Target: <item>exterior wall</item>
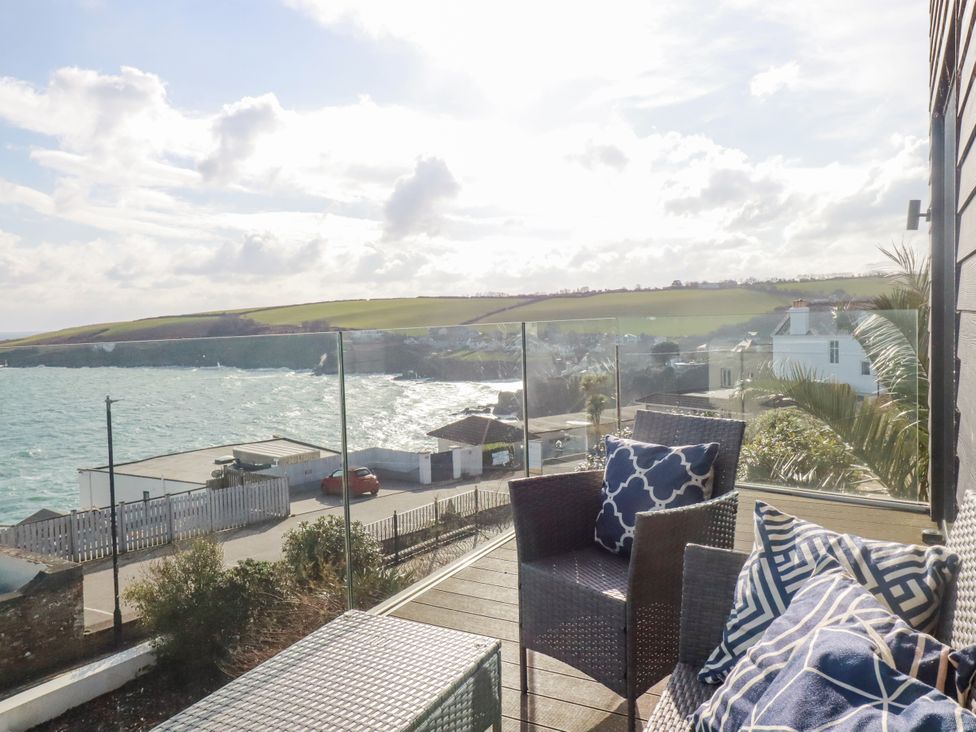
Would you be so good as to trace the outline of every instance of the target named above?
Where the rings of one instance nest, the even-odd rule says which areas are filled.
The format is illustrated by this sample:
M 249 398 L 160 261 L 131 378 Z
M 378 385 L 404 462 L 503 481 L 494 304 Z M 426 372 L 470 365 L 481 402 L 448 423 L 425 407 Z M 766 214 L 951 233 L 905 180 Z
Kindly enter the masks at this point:
M 149 491 L 149 497 L 154 498 L 204 487 L 204 484 L 170 480 L 163 478 L 154 478 L 116 473 L 115 477 L 116 499 L 120 502 L 143 501 L 145 491 Z M 79 470 L 78 476 L 79 484 L 79 505 L 81 509 L 105 507 L 110 505 L 109 475 L 107 471 L 93 470 Z
M 263 474 L 288 478 L 289 485 L 293 487 L 311 483 L 317 484 L 335 470 L 341 467 L 341 455 L 327 455 L 326 457 L 285 465 L 276 466 L 267 470 L 259 471 Z
M 9 582 L 23 582 L 18 588 L 0 596 L 0 688 L 10 687 L 60 666 L 74 662 L 81 655 L 84 629 L 83 578 L 81 565 L 39 556 L 6 547 L 0 547 L 0 583 Z M 23 583 L 25 564 L 35 566 L 30 579 Z
M 835 335 L 822 336 L 818 335 L 773 335 L 773 367 L 776 374 L 781 376 L 787 374 L 791 364 L 799 365 L 818 374 L 822 378 L 851 385 L 858 394 L 865 395 L 877 394 L 878 384 L 872 370 L 871 375 L 862 375 L 862 362 L 868 361 L 867 356 L 858 342 L 850 334 L 839 333 Z M 838 341 L 839 355 L 838 363 L 830 363 L 829 344 L 832 340 Z
M 738 352 L 725 349 L 708 349 L 708 366 L 709 370 L 708 387 L 709 391 L 713 391 L 736 386 L 743 379 L 743 374 L 748 378 L 758 373 L 769 364 L 772 358 L 772 353 L 768 344 Z M 726 374 L 730 383 L 724 383 L 723 374 L 724 369 L 728 370 Z
M 930 0 L 930 214 L 932 289 L 930 324 L 930 481 L 933 518 L 954 520 L 956 493 L 976 488 L 976 154 L 972 150 L 976 131 L 976 88 L 973 83 L 976 54 L 974 27 L 976 0 Z
M 480 446 L 467 447 L 457 448 L 453 450 L 454 478 L 459 479 L 465 477 L 480 476 L 483 472 L 483 452 Z

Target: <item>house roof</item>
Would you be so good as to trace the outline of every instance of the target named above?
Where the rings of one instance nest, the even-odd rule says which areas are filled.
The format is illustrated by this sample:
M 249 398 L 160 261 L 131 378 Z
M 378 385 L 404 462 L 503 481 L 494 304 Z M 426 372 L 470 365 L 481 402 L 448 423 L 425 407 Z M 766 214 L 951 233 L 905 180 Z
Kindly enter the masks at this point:
M 427 433 L 428 436 L 469 445 L 480 445 L 498 443 L 520 442 L 523 438 L 522 428 L 493 418 L 477 415 L 470 415 L 458 421 L 440 427 Z M 531 433 L 529 438 L 536 438 Z
M 808 331 L 805 335 L 819 335 L 821 336 L 842 334 L 842 330 L 838 326 L 833 313 L 831 310 L 811 310 L 809 313 L 809 327 Z M 790 335 L 790 327 L 791 317 L 788 313 L 774 330 L 772 336 Z
M 236 443 L 156 456 L 141 460 L 114 465 L 116 473 L 121 474 L 170 480 L 203 485 L 211 477 L 214 470 L 219 467 L 218 461 L 225 461 L 229 458 L 238 457 L 244 462 L 262 463 L 269 462 L 285 465 L 338 453 L 328 449 L 291 439 L 277 437 L 272 439 L 248 443 Z M 107 466 L 83 469 L 84 470 L 107 471 Z
M 23 525 L 60 517 L 64 515 L 64 514 L 46 508 L 42 508 L 20 521 L 17 525 Z

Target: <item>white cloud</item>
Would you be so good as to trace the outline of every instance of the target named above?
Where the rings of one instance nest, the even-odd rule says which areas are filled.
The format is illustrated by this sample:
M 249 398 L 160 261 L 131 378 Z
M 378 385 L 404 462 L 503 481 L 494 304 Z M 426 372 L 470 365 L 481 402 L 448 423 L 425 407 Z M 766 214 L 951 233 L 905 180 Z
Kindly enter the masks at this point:
M 231 105 L 226 105 L 213 124 L 215 135 L 218 141 L 217 149 L 199 164 L 199 169 L 206 180 L 224 182 L 230 179 L 237 170 L 238 166 L 254 152 L 259 137 L 273 131 L 280 126 L 282 110 L 278 101 L 274 94 L 267 94 L 257 98 L 247 97 Z
M 513 3 L 459 6 L 442 0 L 415 3 L 289 0 L 288 4 L 367 50 L 406 46 L 422 60 L 420 76 L 391 102 L 362 96 L 352 101 L 297 105 L 272 85 L 261 95 L 215 99 L 192 110 L 174 104 L 164 78 L 129 66 L 110 74 L 72 67 L 55 71 L 43 86 L 0 77 L 0 120 L 39 136 L 5 153 L 36 176 L 5 170 L 0 181 L 0 223 L 20 238 L 0 237 L 0 266 L 18 274 L 0 296 L 0 331 L 35 327 L 25 303 L 44 301 L 33 282 L 77 283 L 78 307 L 49 306 L 71 322 L 254 304 L 370 295 L 366 282 L 382 283 L 383 295 L 462 294 L 486 290 L 534 291 L 693 279 L 859 269 L 878 260 L 873 247 L 899 236 L 905 195 L 924 195 L 926 175 L 925 64 L 905 48 L 925 49 L 924 15 L 911 0 L 892 0 L 884 14 L 849 4 L 746 0 L 676 3 Z M 124 288 L 127 299 L 97 296 Z
M 401 239 L 406 236 L 417 233 L 436 235 L 439 230 L 438 210 L 441 203 L 457 196 L 461 187 L 443 160 L 433 157 L 418 159 L 413 173 L 397 180 L 392 194 L 384 206 L 385 226 L 385 238 L 389 240 Z
M 752 96 L 764 99 L 773 95 L 783 90 L 792 91 L 797 88 L 800 76 L 800 67 L 794 60 L 783 65 L 771 67 L 754 75 L 750 82 L 750 92 Z

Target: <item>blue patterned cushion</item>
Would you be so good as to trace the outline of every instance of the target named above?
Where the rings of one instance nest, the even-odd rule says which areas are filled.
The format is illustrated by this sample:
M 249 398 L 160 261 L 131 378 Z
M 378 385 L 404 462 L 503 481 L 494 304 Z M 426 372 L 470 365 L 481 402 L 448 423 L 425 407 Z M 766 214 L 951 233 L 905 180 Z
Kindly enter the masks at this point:
M 824 555 L 832 556 L 880 601 L 916 629 L 932 632 L 936 625 L 942 596 L 946 585 L 954 579 L 958 569 L 959 557 L 942 547 L 925 547 L 869 540 L 846 534 L 840 534 L 781 512 L 760 501 L 755 507 L 755 545 L 738 578 L 733 605 L 721 642 L 707 660 L 698 676 L 704 683 L 719 684 L 748 648 L 756 642 L 773 620 L 786 610 L 793 596 Z
M 713 466 L 719 447 L 718 443 L 673 447 L 640 442 L 608 435 L 605 439 L 607 459 L 602 489 L 603 503 L 596 520 L 595 541 L 604 548 L 614 553 L 629 557 L 632 546 L 637 512 L 691 505 L 711 498 Z
M 691 720 L 696 730 L 871 730 L 976 730 L 976 716 L 967 710 L 976 660 L 976 645 L 955 651 L 930 636 L 915 631 L 894 615 L 832 559 L 827 557 L 798 592 L 786 613 L 772 622 L 760 641 L 751 648 L 716 693 L 693 714 Z

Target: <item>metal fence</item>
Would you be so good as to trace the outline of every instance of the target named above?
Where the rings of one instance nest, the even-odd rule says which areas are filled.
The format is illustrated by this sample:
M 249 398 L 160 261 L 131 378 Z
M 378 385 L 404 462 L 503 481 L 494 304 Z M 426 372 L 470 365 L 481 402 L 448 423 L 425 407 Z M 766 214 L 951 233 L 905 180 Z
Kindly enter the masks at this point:
M 394 511 L 392 516 L 365 525 L 364 529 L 379 542 L 384 554 L 398 562 L 402 554 L 419 545 L 465 528 L 477 527 L 480 522 L 489 523 L 497 520 L 498 514 L 507 512 L 510 505 L 509 493 L 475 488 L 471 491 L 451 496 L 416 508 L 401 512 Z
M 116 509 L 119 554 L 205 535 L 225 529 L 240 527 L 290 515 L 289 488 L 287 478 L 272 478 L 218 489 L 205 488 L 134 502 L 119 502 Z M 0 544 L 44 555 L 51 555 L 77 562 L 90 561 L 112 555 L 111 514 L 109 507 L 72 512 L 64 516 L 0 529 Z

